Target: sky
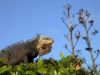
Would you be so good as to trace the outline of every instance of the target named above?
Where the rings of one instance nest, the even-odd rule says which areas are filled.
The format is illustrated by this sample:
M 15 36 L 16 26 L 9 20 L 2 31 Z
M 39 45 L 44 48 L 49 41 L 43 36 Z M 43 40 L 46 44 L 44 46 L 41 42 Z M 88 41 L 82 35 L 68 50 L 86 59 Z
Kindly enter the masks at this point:
M 39 34 L 49 36 L 53 38 L 55 42 L 54 42 L 52 50 L 49 54 L 45 55 L 44 58 L 49 58 L 51 57 L 55 59 L 59 59 L 60 58 L 59 53 L 62 52 L 65 54 L 63 55 L 67 55 L 69 54 L 67 50 L 64 47 L 65 44 L 69 42 L 64 38 L 65 33 L 66 34 L 68 34 L 68 31 L 65 25 L 62 23 L 61 18 L 63 15 L 63 6 L 68 2 L 72 4 L 72 13 L 75 14 L 77 13 L 80 8 L 83 8 L 88 10 L 92 13 L 92 17 L 95 21 L 93 29 L 97 29 L 100 30 L 100 15 L 99 17 L 100 11 L 100 1 L 98 0 L 62 0 L 0 0 L 0 50 L 12 44 L 22 40 L 26 40 L 30 39 L 35 36 L 39 33 Z M 88 63 L 90 60 L 89 53 L 83 49 L 86 47 L 86 46 L 84 42 L 79 41 L 77 48 L 82 49 L 83 53 L 81 55 L 86 57 Z M 100 33 L 99 33 L 92 42 L 92 47 L 95 49 L 100 49 L 100 44 L 99 46 L 100 40 Z M 98 59 L 96 62 L 99 63 L 100 57 L 100 55 Z M 77 23 L 76 21 L 75 23 Z

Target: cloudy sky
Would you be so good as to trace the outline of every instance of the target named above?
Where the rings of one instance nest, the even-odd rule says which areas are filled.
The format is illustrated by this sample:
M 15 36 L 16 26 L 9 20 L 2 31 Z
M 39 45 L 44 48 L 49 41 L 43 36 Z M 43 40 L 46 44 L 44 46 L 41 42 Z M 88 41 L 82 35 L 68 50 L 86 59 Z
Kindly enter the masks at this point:
M 51 58 L 59 59 L 59 54 L 60 52 L 64 52 L 65 55 L 67 55 L 69 54 L 65 48 L 64 47 L 65 44 L 69 42 L 64 38 L 65 33 L 66 34 L 68 34 L 68 32 L 66 26 L 62 23 L 61 18 L 63 15 L 63 6 L 67 3 L 65 2 L 70 2 L 72 5 L 72 14 L 76 14 L 80 8 L 83 8 L 88 10 L 92 13 L 92 17 L 91 18 L 95 20 L 94 26 L 93 29 L 97 29 L 100 30 L 100 10 L 100 1 L 98 0 L 70 0 L 72 1 L 66 0 L 0 0 L 0 49 L 5 48 L 5 47 L 10 45 L 16 42 L 23 40 L 31 39 L 33 37 L 38 33 L 40 34 L 49 36 L 53 38 L 55 42 L 53 45 L 53 49 L 52 49 L 51 53 L 50 53 L 43 57 L 46 58 L 48 58 L 53 57 Z M 89 53 L 84 50 L 85 46 L 86 47 L 85 43 L 80 41 L 78 44 L 77 48 L 82 49 L 83 53 L 81 54 L 84 56 L 88 59 L 90 60 Z M 100 40 L 100 33 L 99 33 L 92 42 L 93 43 L 92 45 L 94 49 L 100 49 L 100 44 L 99 46 Z M 100 60 L 100 56 L 99 59 L 97 60 Z M 77 23 L 76 21 L 75 23 Z

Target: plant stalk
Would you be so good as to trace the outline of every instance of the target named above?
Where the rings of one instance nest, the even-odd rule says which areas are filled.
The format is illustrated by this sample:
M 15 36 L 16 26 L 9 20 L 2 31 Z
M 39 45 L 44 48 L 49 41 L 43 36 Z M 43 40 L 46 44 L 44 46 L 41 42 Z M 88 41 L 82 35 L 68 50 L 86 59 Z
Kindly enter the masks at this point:
M 72 51 L 72 55 L 75 56 L 74 48 L 73 37 L 72 31 L 70 31 L 70 40 Z
M 86 35 L 86 42 L 88 46 L 88 47 L 90 50 L 89 51 L 92 62 L 93 70 L 96 75 L 99 75 L 96 69 L 96 65 L 94 59 L 94 57 L 92 51 L 91 44 L 89 38 L 88 31 L 85 27 Z

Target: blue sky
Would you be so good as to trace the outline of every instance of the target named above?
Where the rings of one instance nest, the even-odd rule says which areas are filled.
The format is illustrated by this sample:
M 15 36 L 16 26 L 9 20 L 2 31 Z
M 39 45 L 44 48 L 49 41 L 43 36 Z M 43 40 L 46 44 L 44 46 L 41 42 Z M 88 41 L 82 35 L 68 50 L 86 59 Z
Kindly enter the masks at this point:
M 61 18 L 63 15 L 63 7 L 67 0 L 0 0 L 0 49 L 4 48 L 9 45 L 16 42 L 23 40 L 31 39 L 33 37 L 38 33 L 45 35 L 47 35 L 53 38 L 54 38 L 55 44 L 54 42 L 52 52 L 44 56 L 44 58 L 48 58 L 51 57 L 57 59 L 59 59 L 59 54 L 60 52 L 64 52 L 65 55 L 67 55 L 69 54 L 64 47 L 64 45 L 68 42 L 64 37 L 64 35 L 68 33 L 66 28 L 64 24 L 62 23 Z M 80 8 L 84 8 L 88 10 L 92 13 L 92 17 L 95 21 L 95 25 L 93 28 L 100 30 L 100 15 L 99 17 L 100 11 L 100 1 L 98 0 L 74 0 L 70 1 L 67 1 L 71 3 L 73 7 L 72 9 L 72 13 L 76 14 Z M 99 33 L 92 42 L 93 43 L 92 45 L 94 49 L 100 49 L 100 44 L 99 46 L 100 40 L 100 33 Z M 81 54 L 86 57 L 88 59 L 87 63 L 90 60 L 88 52 L 84 51 L 84 49 L 86 46 L 84 42 L 79 42 L 77 47 L 83 50 L 85 53 Z M 100 56 L 98 60 L 97 63 L 100 59 Z

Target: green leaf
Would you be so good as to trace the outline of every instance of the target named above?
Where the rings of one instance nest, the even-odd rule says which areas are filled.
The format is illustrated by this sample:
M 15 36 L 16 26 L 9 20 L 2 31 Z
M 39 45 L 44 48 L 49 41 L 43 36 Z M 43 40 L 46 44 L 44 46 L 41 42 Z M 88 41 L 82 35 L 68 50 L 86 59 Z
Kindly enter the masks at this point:
M 66 68 L 63 67 L 59 69 L 58 75 L 67 75 L 67 73 Z
M 58 75 L 56 70 L 50 70 L 50 75 Z
M 45 68 L 38 68 L 37 72 L 38 70 L 38 73 L 42 74 L 46 74 L 47 73 L 47 69 Z
M 26 71 L 26 75 L 37 75 L 36 72 L 32 71 Z
M 21 65 L 20 67 L 19 65 L 17 68 L 17 71 L 21 71 L 22 69 Z
M 8 71 L 8 68 L 6 66 L 4 66 L 0 68 L 0 73 L 5 73 L 3 72 Z
M 39 59 L 37 63 L 37 68 L 41 68 L 43 64 L 43 60 L 41 59 Z
M 62 52 L 60 52 L 60 55 L 61 59 L 64 58 L 64 53 Z

